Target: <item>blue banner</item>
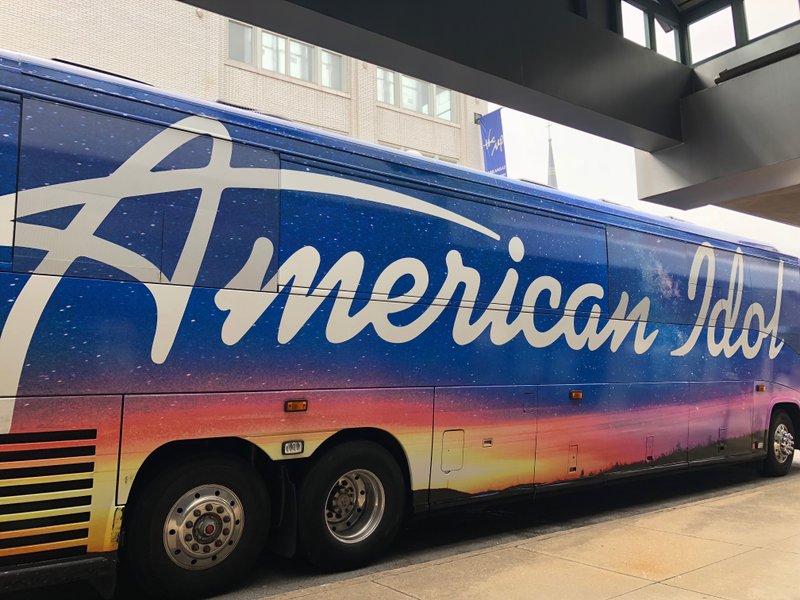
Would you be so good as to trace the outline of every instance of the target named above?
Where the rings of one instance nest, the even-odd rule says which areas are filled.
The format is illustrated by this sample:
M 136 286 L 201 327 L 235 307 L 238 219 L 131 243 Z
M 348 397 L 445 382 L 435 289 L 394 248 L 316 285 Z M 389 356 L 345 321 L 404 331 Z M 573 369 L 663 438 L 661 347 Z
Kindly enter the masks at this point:
M 505 153 L 504 137 L 500 109 L 496 110 L 479 118 L 485 170 L 487 172 L 500 175 L 506 175 L 507 171 Z

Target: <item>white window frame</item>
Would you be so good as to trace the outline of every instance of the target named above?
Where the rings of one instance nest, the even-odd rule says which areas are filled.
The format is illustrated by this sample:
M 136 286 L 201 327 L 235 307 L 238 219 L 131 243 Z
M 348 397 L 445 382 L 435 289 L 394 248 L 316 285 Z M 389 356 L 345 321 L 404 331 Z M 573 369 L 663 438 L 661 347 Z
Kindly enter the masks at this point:
M 326 90 L 345 93 L 349 93 L 349 59 L 345 55 L 264 29 L 229 18 L 226 22 L 226 54 L 227 60 L 250 67 L 262 73 L 280 77 L 307 84 L 312 84 Z M 251 52 L 252 62 L 242 62 L 230 56 L 230 31 L 232 23 L 241 26 L 250 28 L 253 33 L 251 40 L 252 45 Z M 262 33 L 273 36 L 278 40 L 278 44 L 283 44 L 283 70 L 276 70 L 265 68 L 262 64 Z M 300 44 L 310 48 L 310 79 L 305 79 L 291 75 L 291 43 Z M 327 86 L 322 84 L 322 62 L 321 57 L 323 52 L 340 57 L 341 61 L 341 88 Z
M 435 84 L 388 69 L 382 67 L 378 67 L 379 70 L 392 75 L 392 82 L 393 97 L 388 100 L 382 100 L 378 99 L 378 88 L 379 84 L 378 71 L 376 70 L 375 82 L 376 88 L 376 101 L 382 104 L 413 113 L 423 115 L 441 121 L 449 123 L 456 123 L 458 116 L 458 109 L 457 92 L 448 88 Z M 423 111 L 405 107 L 402 100 L 403 89 L 402 82 L 403 77 L 410 78 L 427 86 L 428 97 L 427 111 Z M 449 91 L 450 95 L 450 118 L 440 117 L 435 114 L 436 110 L 436 95 L 437 89 Z

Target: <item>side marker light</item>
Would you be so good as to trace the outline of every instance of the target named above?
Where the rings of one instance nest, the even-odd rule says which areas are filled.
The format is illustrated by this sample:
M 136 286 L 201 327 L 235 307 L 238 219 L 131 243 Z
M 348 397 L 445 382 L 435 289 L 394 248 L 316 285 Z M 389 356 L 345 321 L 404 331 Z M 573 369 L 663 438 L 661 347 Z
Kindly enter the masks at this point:
M 304 451 L 304 442 L 301 440 L 294 440 L 290 441 L 286 441 L 282 443 L 282 455 L 293 455 L 302 454 Z
M 308 401 L 304 399 L 297 399 L 293 400 L 289 400 L 285 401 L 284 408 L 285 412 L 303 412 L 307 411 L 308 407 Z

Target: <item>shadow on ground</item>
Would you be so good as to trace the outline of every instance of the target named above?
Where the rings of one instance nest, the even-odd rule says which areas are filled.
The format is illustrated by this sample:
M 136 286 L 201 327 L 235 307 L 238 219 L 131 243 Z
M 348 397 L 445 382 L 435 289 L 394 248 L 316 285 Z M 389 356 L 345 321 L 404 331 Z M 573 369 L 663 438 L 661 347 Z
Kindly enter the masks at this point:
M 416 519 L 408 522 L 391 551 L 379 561 L 369 567 L 348 573 L 329 574 L 321 573 L 301 559 L 288 560 L 266 553 L 262 564 L 238 589 L 217 598 L 224 600 L 252 600 L 385 570 L 401 567 L 592 524 L 685 504 L 691 502 L 769 485 L 773 480 L 762 477 L 752 465 L 728 465 L 653 478 L 632 480 L 563 493 L 539 496 L 534 503 L 531 497 L 497 504 L 482 504 Z M 4 600 L 46 600 L 58 595 L 59 600 L 100 600 L 89 585 L 82 583 L 0 596 Z M 130 600 L 144 597 L 128 585 L 122 585 L 114 600 Z M 800 466 L 792 469 L 788 477 L 800 477 Z

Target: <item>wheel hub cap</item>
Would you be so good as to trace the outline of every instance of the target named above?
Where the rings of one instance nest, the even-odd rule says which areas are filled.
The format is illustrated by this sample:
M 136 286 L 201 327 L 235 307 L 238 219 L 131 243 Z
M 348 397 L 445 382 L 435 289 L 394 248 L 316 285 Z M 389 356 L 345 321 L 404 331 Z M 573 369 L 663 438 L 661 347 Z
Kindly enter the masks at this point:
M 791 433 L 788 429 L 785 424 L 781 423 L 776 428 L 774 436 L 773 448 L 776 459 L 780 463 L 784 463 L 794 452 L 794 439 Z
M 374 532 L 382 519 L 385 508 L 385 493 L 380 480 L 371 471 L 356 469 L 341 475 L 331 489 L 325 502 L 325 519 L 328 530 L 338 541 L 346 543 L 357 543 L 365 539 Z
M 225 559 L 235 548 L 241 538 L 244 522 L 244 515 L 239 498 L 229 489 L 223 486 L 205 485 L 190 490 L 177 501 L 169 512 L 164 524 L 163 539 L 165 549 L 173 562 L 188 570 L 201 570 L 209 568 Z

